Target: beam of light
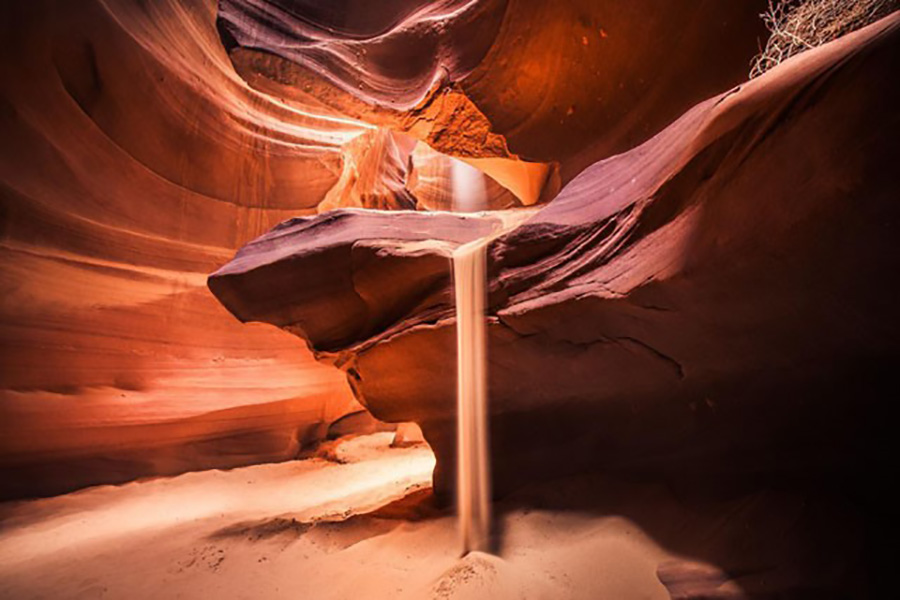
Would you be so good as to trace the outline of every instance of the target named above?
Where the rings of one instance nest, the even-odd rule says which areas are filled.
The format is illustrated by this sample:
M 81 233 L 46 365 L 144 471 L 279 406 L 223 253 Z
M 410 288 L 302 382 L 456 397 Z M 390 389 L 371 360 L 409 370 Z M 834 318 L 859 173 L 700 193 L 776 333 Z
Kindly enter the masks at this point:
M 486 209 L 487 191 L 483 173 L 474 167 L 456 159 L 451 159 L 451 176 L 453 199 L 453 210 L 459 212 L 476 212 Z

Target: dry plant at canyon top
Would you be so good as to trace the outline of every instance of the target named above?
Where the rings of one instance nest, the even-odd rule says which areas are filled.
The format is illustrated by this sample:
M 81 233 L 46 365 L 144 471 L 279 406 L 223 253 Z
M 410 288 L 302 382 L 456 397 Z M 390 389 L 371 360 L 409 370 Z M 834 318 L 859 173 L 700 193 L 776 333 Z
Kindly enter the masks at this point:
M 749 78 L 758 76 L 789 58 L 808 49 L 821 45 L 876 21 L 900 8 L 900 0 L 807 0 L 799 2 L 795 0 L 770 0 L 768 10 L 761 15 L 771 35 L 764 49 L 752 60 Z

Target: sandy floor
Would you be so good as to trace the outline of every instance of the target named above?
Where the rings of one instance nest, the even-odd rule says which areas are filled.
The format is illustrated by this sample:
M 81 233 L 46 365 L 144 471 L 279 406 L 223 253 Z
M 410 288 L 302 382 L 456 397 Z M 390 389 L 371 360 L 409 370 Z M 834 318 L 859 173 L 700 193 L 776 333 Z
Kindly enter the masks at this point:
M 474 554 L 460 560 L 454 516 L 430 506 L 429 482 L 434 459 L 427 447 L 389 448 L 391 433 L 352 438 L 333 447 L 326 457 L 223 471 L 207 471 L 116 486 L 98 487 L 59 497 L 3 505 L 0 510 L 0 598 L 140 598 L 443 599 L 601 599 L 669 599 L 662 576 L 676 592 L 680 581 L 689 587 L 716 590 L 716 598 L 742 597 L 739 590 L 762 586 L 792 587 L 796 572 L 783 568 L 782 556 L 796 556 L 798 549 L 784 534 L 802 527 L 805 510 L 799 499 L 765 495 L 698 509 L 686 507 L 661 486 L 611 483 L 585 478 L 522 493 L 498 508 L 498 555 Z M 702 556 L 728 562 L 739 555 L 743 567 L 737 584 Z

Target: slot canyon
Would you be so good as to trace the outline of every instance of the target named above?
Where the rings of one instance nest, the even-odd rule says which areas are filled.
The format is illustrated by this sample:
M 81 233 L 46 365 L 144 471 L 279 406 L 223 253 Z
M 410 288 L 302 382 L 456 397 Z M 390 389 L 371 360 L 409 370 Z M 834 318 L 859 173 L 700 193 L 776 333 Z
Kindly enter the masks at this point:
M 0 231 L 0 599 L 603 600 L 783 600 L 893 597 L 893 412 L 900 361 L 900 214 L 900 1 L 888 0 L 7 0 L 2 3 Z

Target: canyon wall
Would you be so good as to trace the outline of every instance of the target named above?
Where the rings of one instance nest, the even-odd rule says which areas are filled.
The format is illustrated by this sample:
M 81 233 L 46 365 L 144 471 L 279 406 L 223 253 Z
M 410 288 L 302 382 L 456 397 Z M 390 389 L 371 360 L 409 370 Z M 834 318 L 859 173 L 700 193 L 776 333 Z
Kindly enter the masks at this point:
M 456 0 L 434 3 L 400 0 L 379 6 L 377 17 L 362 3 L 319 3 L 302 0 L 222 0 L 219 23 L 225 45 L 238 73 L 256 88 L 305 105 L 316 104 L 410 133 L 445 154 L 468 157 L 501 157 L 562 164 L 565 181 L 597 159 L 627 150 L 646 140 L 697 102 L 744 80 L 758 45 L 768 35 L 759 16 L 766 6 L 766 1 L 721 2 L 705 0 L 682 5 L 662 0 L 569 0 L 561 3 L 538 0 Z
M 900 259 L 894 162 L 900 151 L 900 86 L 893 77 L 900 57 L 900 16 L 896 13 L 871 26 L 795 58 L 760 77 L 697 105 L 653 138 L 631 151 L 597 162 L 574 178 L 552 202 L 490 242 L 488 253 L 488 341 L 492 452 L 496 488 L 502 492 L 536 479 L 584 469 L 664 472 L 681 481 L 700 476 L 747 482 L 762 476 L 819 477 L 866 487 L 879 485 L 888 466 L 888 407 L 897 390 L 892 368 L 900 358 L 900 325 L 895 306 Z M 450 278 L 450 251 L 466 241 L 502 231 L 499 212 L 469 217 L 401 212 L 373 216 L 341 209 L 322 216 L 296 219 L 251 242 L 209 279 L 212 291 L 240 320 L 268 322 L 303 337 L 322 359 L 344 370 L 359 399 L 381 420 L 418 422 L 437 455 L 436 490 L 446 492 L 452 487 L 455 450 L 455 321 Z M 401 273 L 402 287 L 389 276 Z
M 252 90 L 234 73 L 215 30 L 215 4 L 210 2 L 51 2 L 3 3 L 2 130 L 0 255 L 2 364 L 0 383 L 0 465 L 3 497 L 57 492 L 92 483 L 110 483 L 143 476 L 291 458 L 306 444 L 319 439 L 332 421 L 359 407 L 338 372 L 318 364 L 296 338 L 264 326 L 242 327 L 208 294 L 205 275 L 227 260 L 239 246 L 290 216 L 312 213 L 340 176 L 342 143 L 371 128 L 346 119 L 305 114 Z
M 241 326 L 206 289 L 205 276 L 230 260 L 236 249 L 285 220 L 343 207 L 448 211 L 515 208 L 547 201 L 586 164 L 647 139 L 696 101 L 741 81 L 763 29 L 757 16 L 763 2 L 700 2 L 679 11 L 661 0 L 550 3 L 525 0 L 423 2 L 400 0 L 382 4 L 300 1 L 128 0 L 42 1 L 4 3 L 0 118 L 4 139 L 0 176 L 0 279 L 2 283 L 0 393 L 0 497 L 21 497 L 186 470 L 289 459 L 324 436 L 332 423 L 361 409 L 341 372 L 319 362 L 300 339 L 263 325 Z M 410 308 L 408 300 L 366 317 L 360 331 L 371 332 Z M 430 286 L 443 287 L 446 268 L 432 260 L 425 246 L 406 250 L 433 271 Z M 419 289 L 405 266 L 389 274 L 399 290 Z M 352 260 L 379 261 L 360 249 Z M 342 327 L 350 331 L 359 324 L 353 316 Z

